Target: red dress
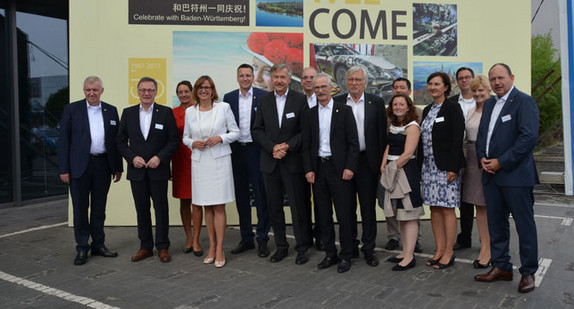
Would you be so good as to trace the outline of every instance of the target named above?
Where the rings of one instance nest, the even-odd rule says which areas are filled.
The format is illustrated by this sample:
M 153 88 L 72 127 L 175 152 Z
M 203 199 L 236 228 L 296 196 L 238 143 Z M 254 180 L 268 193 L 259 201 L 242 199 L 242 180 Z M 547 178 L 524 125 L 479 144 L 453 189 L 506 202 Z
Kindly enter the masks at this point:
M 180 139 L 180 143 L 178 149 L 172 158 L 172 171 L 173 179 L 172 183 L 173 193 L 173 197 L 181 199 L 191 199 L 191 151 L 187 146 L 183 144 L 182 139 L 185 121 L 185 110 L 181 105 L 173 109 L 174 114 Z

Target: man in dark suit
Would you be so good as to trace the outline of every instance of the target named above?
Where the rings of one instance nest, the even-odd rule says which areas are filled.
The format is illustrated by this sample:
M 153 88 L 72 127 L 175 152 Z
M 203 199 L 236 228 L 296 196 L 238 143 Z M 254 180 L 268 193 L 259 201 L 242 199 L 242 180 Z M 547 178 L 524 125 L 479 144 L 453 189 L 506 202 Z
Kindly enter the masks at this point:
M 252 228 L 252 215 L 250 199 L 250 185 L 253 189 L 257 214 L 257 231 L 258 257 L 267 257 L 269 253 L 268 245 L 270 225 L 265 192 L 259 166 L 260 146 L 253 142 L 251 131 L 255 118 L 259 98 L 268 92 L 252 86 L 254 78 L 252 65 L 242 64 L 237 68 L 237 79 L 240 88 L 225 94 L 223 101 L 229 103 L 240 130 L 240 137 L 238 141 L 231 144 L 233 172 L 237 210 L 239 216 L 241 239 L 240 243 L 230 253 L 238 254 L 254 248 L 254 234 Z
M 325 269 L 339 262 L 338 272 L 342 273 L 350 270 L 354 241 L 352 233 L 354 203 L 355 197 L 351 181 L 358 166 L 359 154 L 359 145 L 357 131 L 352 109 L 343 103 L 333 101 L 330 94 L 333 88 L 330 76 L 324 73 L 316 74 L 313 82 L 316 96 L 319 104 L 306 112 L 304 119 L 303 144 L 303 162 L 307 180 L 313 187 L 315 210 L 321 230 L 321 241 L 325 248 L 325 257 L 318 265 L 318 269 Z M 339 227 L 339 235 L 341 246 L 341 251 L 338 257 L 335 242 L 335 236 L 332 209 L 333 201 Z
M 534 275 L 538 268 L 537 234 L 533 208 L 534 202 L 533 187 L 538 181 L 533 155 L 533 150 L 538 140 L 539 115 L 536 103 L 533 98 L 515 88 L 513 84 L 514 77 L 508 65 L 499 63 L 491 67 L 489 74 L 491 86 L 496 95 L 485 102 L 476 143 L 477 157 L 483 170 L 483 185 L 486 199 L 490 240 L 492 269 L 487 273 L 475 276 L 475 280 L 490 282 L 498 280 L 513 281 L 513 266 L 510 261 L 509 248 L 510 233 L 509 228 L 509 214 L 512 214 L 518 234 L 521 266 L 518 270 L 522 276 L 517 290 L 522 293 L 530 292 L 535 289 Z
M 297 251 L 296 264 L 305 264 L 308 260 L 306 252 L 310 244 L 310 227 L 308 223 L 305 199 L 305 183 L 301 152 L 301 137 L 303 112 L 308 109 L 306 98 L 303 94 L 288 89 L 291 79 L 290 67 L 285 64 L 276 64 L 271 69 L 274 92 L 263 95 L 260 99 L 252 132 L 252 136 L 261 147 L 260 168 L 263 174 L 266 189 L 269 212 L 274 233 L 277 249 L 270 259 L 272 263 L 279 262 L 287 256 L 289 245 L 286 238 L 286 232 L 285 217 L 283 209 L 283 188 L 286 191 L 290 206 Z
M 382 98 L 364 92 L 368 80 L 368 71 L 362 66 L 353 66 L 347 72 L 347 86 L 349 93 L 334 98 L 335 102 L 340 102 L 351 106 L 355 118 L 359 140 L 360 151 L 358 168 L 353 179 L 354 189 L 359 199 L 363 230 L 361 239 L 363 243 L 362 250 L 366 263 L 371 266 L 376 266 L 380 263 L 374 251 L 377 229 L 376 214 L 375 210 L 380 168 L 384 151 L 386 146 L 386 118 L 384 102 Z M 353 251 L 353 257 L 359 257 L 358 249 L 357 216 L 355 210 L 354 215 L 353 237 L 355 244 Z
M 137 214 L 138 234 L 140 241 L 140 250 L 131 259 L 134 263 L 152 256 L 154 244 L 150 210 L 150 198 L 152 199 L 155 212 L 156 233 L 155 244 L 161 262 L 166 263 L 172 261 L 168 250 L 170 243 L 168 236 L 169 221 L 168 212 L 167 187 L 170 176 L 170 162 L 171 158 L 179 146 L 179 138 L 174 116 L 170 108 L 154 103 L 158 83 L 154 79 L 147 77 L 142 77 L 137 85 L 140 104 L 124 109 L 117 139 L 118 149 L 128 163 L 127 178 L 130 182 Z
M 87 260 L 87 253 L 91 248 L 92 255 L 99 255 L 105 257 L 117 257 L 117 253 L 108 250 L 104 244 L 105 240 L 104 227 L 106 202 L 112 176 L 115 182 L 120 181 L 123 170 L 121 158 L 117 151 L 115 140 L 119 123 L 117 109 L 113 106 L 99 100 L 104 90 L 101 79 L 95 76 L 90 76 L 85 79 L 83 89 L 86 99 L 78 101 L 65 106 L 60 122 L 60 131 L 58 147 L 58 158 L 60 178 L 65 183 L 70 185 L 70 194 L 72 199 L 74 230 L 77 254 L 74 261 L 74 265 L 84 265 Z M 91 235 L 92 241 L 91 247 L 88 242 Z M 88 216 L 88 210 L 91 206 L 91 210 Z

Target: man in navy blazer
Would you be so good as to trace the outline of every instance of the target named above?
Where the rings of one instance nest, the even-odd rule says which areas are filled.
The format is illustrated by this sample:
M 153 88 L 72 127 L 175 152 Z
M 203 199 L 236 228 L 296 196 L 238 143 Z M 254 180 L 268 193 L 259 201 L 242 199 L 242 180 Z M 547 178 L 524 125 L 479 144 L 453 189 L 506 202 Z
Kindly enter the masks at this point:
M 225 94 L 223 100 L 229 104 L 240 129 L 240 137 L 238 141 L 231 144 L 232 152 L 232 161 L 236 203 L 240 224 L 241 241 L 230 253 L 238 254 L 254 248 L 254 234 L 252 228 L 252 216 L 250 198 L 250 184 L 253 189 L 257 214 L 257 231 L 258 257 L 266 257 L 270 254 L 267 244 L 269 239 L 268 234 L 271 226 L 267 208 L 267 204 L 264 186 L 259 166 L 260 148 L 251 135 L 259 98 L 268 92 L 251 86 L 254 80 L 253 67 L 248 64 L 241 64 L 237 70 L 237 79 L 240 88 Z
M 127 178 L 130 182 L 137 214 L 138 234 L 140 241 L 140 250 L 131 259 L 134 263 L 152 256 L 154 244 L 150 210 L 150 198 L 152 199 L 155 212 L 156 233 L 155 244 L 161 262 L 166 263 L 172 261 L 168 250 L 170 243 L 168 236 L 169 223 L 167 189 L 170 176 L 170 160 L 177 149 L 180 141 L 174 116 L 171 108 L 154 103 L 157 90 L 157 83 L 154 79 L 147 77 L 142 77 L 137 85 L 140 104 L 126 108 L 123 111 L 117 139 L 118 150 L 126 160 L 128 165 Z
M 270 260 L 273 264 L 280 261 L 287 257 L 289 245 L 286 238 L 286 230 L 283 195 L 283 191 L 286 191 L 290 206 L 296 245 L 295 249 L 298 253 L 295 261 L 297 265 L 305 264 L 308 260 L 306 253 L 311 241 L 311 229 L 307 215 L 305 196 L 305 183 L 301 152 L 302 115 L 308 108 L 306 97 L 302 94 L 288 88 L 291 81 L 291 69 L 285 64 L 276 64 L 271 69 L 274 92 L 263 95 L 260 99 L 252 132 L 252 136 L 261 147 L 260 158 L 260 167 L 265 184 L 268 208 L 277 248 L 276 252 L 271 256 Z
M 488 273 L 475 276 L 475 280 L 490 282 L 498 280 L 513 281 L 513 269 L 509 252 L 510 231 L 509 226 L 509 214 L 512 214 L 518 234 L 521 266 L 518 270 L 522 276 L 517 290 L 522 293 L 530 292 L 535 289 L 534 275 L 538 268 L 537 234 L 533 208 L 534 201 L 533 186 L 539 182 L 533 157 L 533 150 L 538 141 L 539 115 L 536 103 L 532 97 L 520 91 L 513 86 L 514 77 L 508 65 L 500 63 L 491 67 L 489 74 L 491 86 L 496 95 L 485 102 L 476 142 L 477 156 L 483 171 L 483 182 L 487 208 L 490 239 L 492 269 Z
M 362 250 L 366 263 L 371 266 L 377 266 L 379 262 L 374 250 L 377 231 L 376 212 L 376 201 L 380 170 L 383 154 L 386 147 L 386 133 L 387 123 L 384 102 L 382 98 L 364 92 L 368 79 L 368 71 L 362 66 L 353 66 L 347 72 L 346 79 L 349 93 L 334 97 L 335 102 L 341 102 L 352 107 L 356 122 L 360 148 L 359 164 L 353 180 L 355 191 L 359 199 L 363 230 L 361 239 L 363 243 Z M 355 242 L 353 256 L 358 258 L 357 220 L 356 210 L 353 214 L 355 224 L 353 228 L 353 238 Z
M 60 131 L 58 147 L 58 155 L 59 171 L 61 180 L 70 186 L 70 194 L 72 199 L 74 230 L 77 254 L 74 261 L 74 265 L 84 265 L 87 260 L 87 252 L 91 249 L 92 255 L 98 255 L 106 257 L 116 257 L 117 253 L 108 250 L 104 244 L 105 240 L 104 227 L 106 202 L 112 176 L 115 182 L 120 181 L 123 170 L 121 157 L 117 151 L 115 140 L 119 123 L 117 109 L 113 106 L 99 100 L 104 90 L 101 80 L 95 76 L 90 76 L 85 79 L 83 89 L 86 99 L 78 101 L 65 106 L 60 122 Z M 91 247 L 88 242 L 91 235 L 92 241 Z M 91 210 L 88 216 L 88 210 L 91 206 Z

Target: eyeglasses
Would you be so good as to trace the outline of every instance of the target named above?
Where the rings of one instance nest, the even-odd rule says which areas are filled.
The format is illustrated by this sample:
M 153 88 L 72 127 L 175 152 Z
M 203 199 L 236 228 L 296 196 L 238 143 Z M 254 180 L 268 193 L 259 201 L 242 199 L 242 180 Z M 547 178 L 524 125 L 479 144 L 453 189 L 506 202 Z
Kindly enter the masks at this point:
M 322 85 L 320 86 L 316 86 L 312 88 L 316 91 L 321 90 L 326 90 L 328 87 L 328 85 Z
M 210 90 L 214 87 L 208 86 L 199 86 L 198 89 L 201 90 Z
M 156 89 L 138 89 L 138 92 L 141 93 L 152 93 L 156 92 Z

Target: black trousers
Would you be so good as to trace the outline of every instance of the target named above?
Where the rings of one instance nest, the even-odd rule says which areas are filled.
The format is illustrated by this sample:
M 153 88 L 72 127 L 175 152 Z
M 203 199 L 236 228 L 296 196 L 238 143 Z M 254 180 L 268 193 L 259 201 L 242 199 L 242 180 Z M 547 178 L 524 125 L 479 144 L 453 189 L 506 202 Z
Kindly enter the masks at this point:
M 368 159 L 365 152 L 361 152 L 359 156 L 359 162 L 357 171 L 353 179 L 354 192 L 358 195 L 362 220 L 362 228 L 363 228 L 361 240 L 363 245 L 361 250 L 367 255 L 371 254 L 374 252 L 377 229 L 376 214 L 376 202 L 378 179 L 379 170 L 375 170 L 371 169 L 368 163 Z M 352 211 L 353 225 L 353 236 L 355 247 L 359 245 L 357 225 L 357 216 L 356 211 Z M 354 201 L 356 209 L 356 195 Z
M 275 169 L 272 173 L 263 173 L 267 197 L 267 203 L 276 245 L 278 250 L 287 250 L 289 246 L 286 237 L 286 228 L 283 197 L 283 190 L 286 190 L 292 217 L 293 227 L 296 243 L 296 251 L 306 251 L 310 245 L 310 236 L 308 232 L 310 228 L 308 224 L 309 220 L 307 216 L 308 212 L 305 208 L 309 206 L 305 201 L 305 186 L 308 186 L 302 173 L 291 174 L 287 168 L 282 162 L 279 161 Z
M 313 190 L 315 198 L 315 213 L 318 217 L 321 231 L 321 241 L 325 247 L 326 257 L 337 258 L 337 249 L 335 245 L 335 235 L 333 217 L 333 204 L 339 226 L 339 237 L 341 246 L 340 257 L 345 260 L 351 260 L 354 241 L 353 234 L 353 220 L 352 213 L 356 210 L 355 197 L 353 190 L 352 182 L 343 180 L 341 175 L 337 173 L 332 161 L 328 161 L 324 162 L 318 159 L 318 169 L 315 176 L 315 182 L 313 186 Z
M 150 213 L 151 203 L 150 198 L 152 198 L 155 215 L 156 232 L 155 241 L 155 248 L 159 250 L 169 248 L 170 242 L 168 237 L 169 221 L 167 191 L 167 180 L 155 181 L 150 180 L 146 172 L 144 180 L 140 181 L 131 181 L 131 187 L 137 213 L 138 237 L 140 240 L 140 249 L 147 250 L 153 250 L 154 244 L 152 229 L 151 212 Z
M 74 234 L 76 242 L 76 250 L 77 252 L 90 250 L 89 239 L 91 235 L 93 248 L 98 248 L 104 245 L 105 239 L 104 227 L 107 196 L 110 187 L 111 179 L 111 173 L 107 158 L 104 155 L 99 157 L 91 157 L 86 170 L 84 174 L 78 178 L 72 178 L 70 181 L 70 191 L 73 209 Z

